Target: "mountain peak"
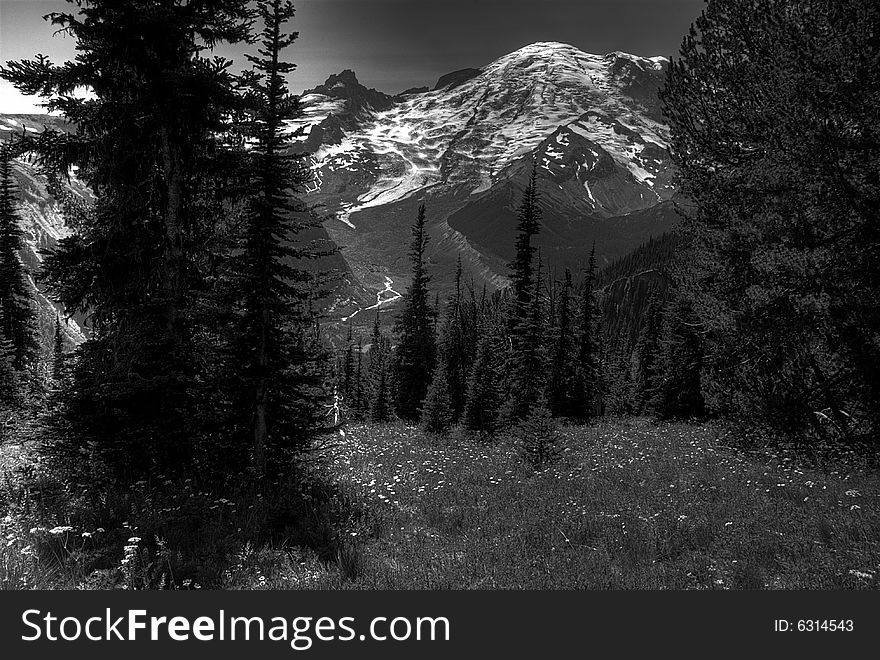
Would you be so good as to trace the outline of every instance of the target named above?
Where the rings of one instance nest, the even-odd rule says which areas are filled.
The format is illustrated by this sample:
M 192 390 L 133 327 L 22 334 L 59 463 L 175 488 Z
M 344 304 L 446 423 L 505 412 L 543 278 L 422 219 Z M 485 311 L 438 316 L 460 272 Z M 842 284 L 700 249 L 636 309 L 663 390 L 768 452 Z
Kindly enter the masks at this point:
M 552 41 L 536 42 L 524 46 L 510 54 L 529 54 L 537 52 L 544 53 L 566 53 L 574 51 L 580 53 L 583 51 L 570 44 Z
M 372 88 L 368 88 L 360 83 L 354 71 L 350 69 L 345 69 L 339 73 L 329 76 L 324 84 L 306 92 L 306 95 L 320 95 L 334 99 L 345 101 L 351 113 L 356 114 L 365 109 L 376 111 L 388 110 L 394 103 L 393 97 Z
M 328 89 L 331 89 L 342 86 L 361 86 L 354 71 L 350 69 L 345 69 L 339 73 L 330 75 L 321 87 Z
M 574 46 L 560 42 L 537 42 L 527 45 L 499 58 L 496 62 L 514 63 L 521 62 L 546 62 L 566 60 L 576 60 L 583 57 L 592 57 Z
M 532 43 L 502 57 L 496 61 L 540 60 L 547 62 L 555 60 L 567 60 L 574 61 L 585 60 L 626 61 L 658 70 L 664 67 L 670 60 L 663 56 L 646 57 L 635 55 L 622 51 L 613 51 L 604 55 L 588 53 L 570 44 L 561 42 L 547 41 Z

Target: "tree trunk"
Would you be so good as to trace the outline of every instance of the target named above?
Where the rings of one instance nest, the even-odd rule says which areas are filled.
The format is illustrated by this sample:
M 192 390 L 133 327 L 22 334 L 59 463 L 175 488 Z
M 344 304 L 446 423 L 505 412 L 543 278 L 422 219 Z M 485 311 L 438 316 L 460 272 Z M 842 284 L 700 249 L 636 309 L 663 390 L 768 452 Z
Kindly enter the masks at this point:
M 267 332 L 268 320 L 268 311 L 264 308 L 261 313 L 260 343 L 258 347 L 257 362 L 258 376 L 256 392 L 254 427 L 254 468 L 257 474 L 261 478 L 265 475 L 266 467 L 267 425 L 268 387 L 266 371 L 268 367 L 268 342 Z
M 181 329 L 178 322 L 181 303 L 183 297 L 184 267 L 183 245 L 184 241 L 183 196 L 183 176 L 179 152 L 174 146 L 167 127 L 162 127 L 161 134 L 163 168 L 166 186 L 165 239 L 164 256 L 167 269 L 164 282 L 166 325 L 170 337 L 179 340 Z

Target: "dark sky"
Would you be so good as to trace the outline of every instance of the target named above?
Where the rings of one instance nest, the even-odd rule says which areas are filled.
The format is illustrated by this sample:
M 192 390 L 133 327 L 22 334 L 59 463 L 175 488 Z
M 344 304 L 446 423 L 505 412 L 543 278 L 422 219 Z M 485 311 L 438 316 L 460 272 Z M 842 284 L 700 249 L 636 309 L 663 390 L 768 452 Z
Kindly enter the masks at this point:
M 289 52 L 289 58 L 299 65 L 290 82 L 295 91 L 311 88 L 345 68 L 354 69 L 362 83 L 391 93 L 422 85 L 432 86 L 440 75 L 466 67 L 480 67 L 505 54 L 536 41 L 562 41 L 588 52 L 601 54 L 618 50 L 640 55 L 675 55 L 690 23 L 697 17 L 706 0 L 298 0 L 294 27 L 302 35 Z M 73 39 L 53 35 L 52 27 L 40 18 L 50 11 L 67 10 L 71 5 L 65 2 L 41 0 L 0 0 L 0 60 L 27 58 L 40 51 L 58 62 L 73 56 Z M 3 82 L 0 87 L 0 113 L 23 101 Z M 225 50 L 224 54 L 236 58 L 237 53 Z

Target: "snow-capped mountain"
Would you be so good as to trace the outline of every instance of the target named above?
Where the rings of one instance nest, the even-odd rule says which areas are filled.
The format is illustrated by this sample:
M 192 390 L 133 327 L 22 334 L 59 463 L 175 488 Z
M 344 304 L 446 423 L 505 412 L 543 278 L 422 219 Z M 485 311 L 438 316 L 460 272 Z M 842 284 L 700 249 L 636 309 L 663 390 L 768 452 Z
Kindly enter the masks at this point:
M 406 284 L 408 229 L 420 201 L 426 202 L 433 235 L 431 254 L 441 281 L 459 252 L 477 278 L 500 286 L 512 250 L 516 207 L 534 157 L 538 163 L 545 226 L 537 243 L 554 266 L 582 264 L 594 239 L 601 259 L 616 256 L 671 226 L 674 168 L 667 154 L 667 129 L 662 123 L 657 96 L 668 63 L 665 58 L 643 58 L 621 53 L 591 55 L 562 43 L 535 43 L 503 57 L 480 69 L 468 69 L 444 76 L 432 90 L 415 90 L 393 97 L 362 87 L 352 72 L 344 72 L 303 96 L 304 117 L 289 128 L 303 137 L 304 148 L 313 153 L 318 174 L 312 196 L 326 211 L 325 225 L 354 269 L 369 284 L 379 289 L 390 276 L 398 289 Z

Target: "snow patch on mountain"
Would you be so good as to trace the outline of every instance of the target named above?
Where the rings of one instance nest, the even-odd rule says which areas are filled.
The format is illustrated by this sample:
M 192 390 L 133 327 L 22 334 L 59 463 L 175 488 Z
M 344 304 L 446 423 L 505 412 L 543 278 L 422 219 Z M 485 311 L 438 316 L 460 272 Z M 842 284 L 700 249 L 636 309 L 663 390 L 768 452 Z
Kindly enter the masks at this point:
M 321 94 L 309 94 L 301 97 L 302 115 L 296 119 L 285 122 L 285 133 L 297 135 L 308 134 L 312 128 L 318 125 L 332 115 L 342 112 L 345 107 L 345 100 L 334 98 Z

